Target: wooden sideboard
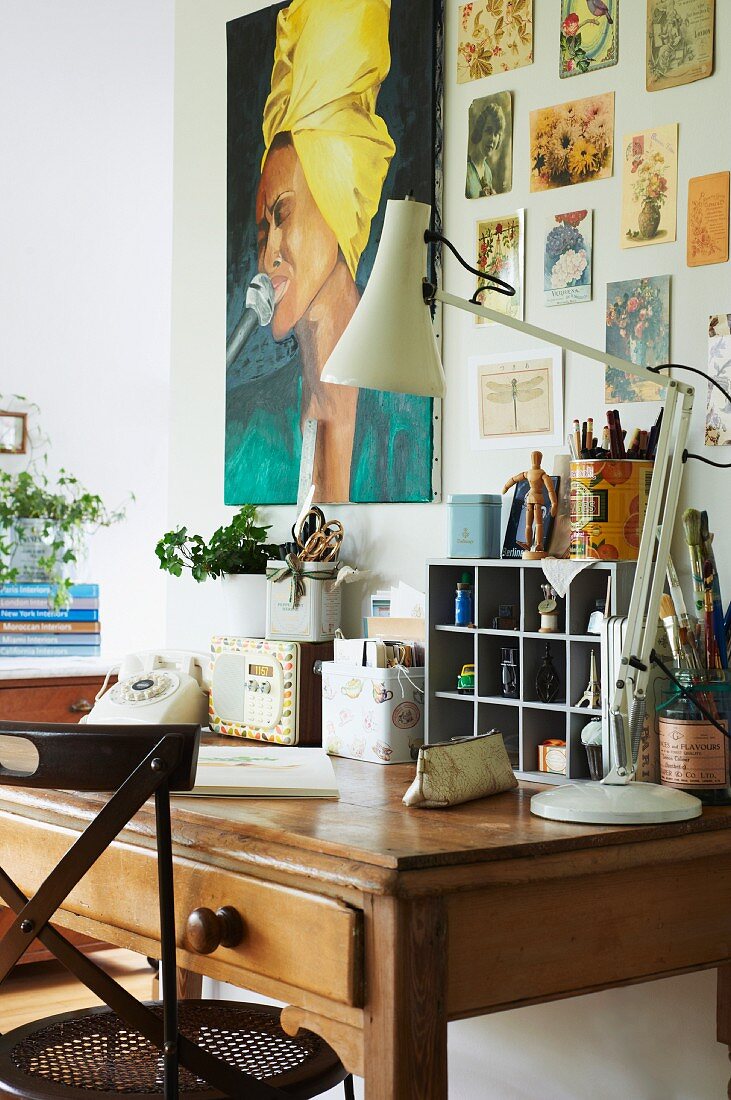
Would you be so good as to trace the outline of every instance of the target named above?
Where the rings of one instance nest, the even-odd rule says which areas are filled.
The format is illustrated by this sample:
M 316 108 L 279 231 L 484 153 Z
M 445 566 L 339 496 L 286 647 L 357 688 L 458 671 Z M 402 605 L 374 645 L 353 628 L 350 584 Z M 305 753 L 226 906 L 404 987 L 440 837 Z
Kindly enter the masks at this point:
M 102 686 L 104 677 L 100 675 L 79 675 L 36 677 L 0 678 L 0 721 L 78 722 L 84 714 L 88 714 L 93 705 L 95 696 Z M 21 959 L 21 963 L 43 961 L 53 957 L 43 946 L 37 938 Z M 81 946 L 87 951 L 109 946 L 104 942 L 76 933 L 70 933 L 69 937 L 77 946 Z M 0 908 L 0 939 L 14 918 L 12 912 L 5 908 Z

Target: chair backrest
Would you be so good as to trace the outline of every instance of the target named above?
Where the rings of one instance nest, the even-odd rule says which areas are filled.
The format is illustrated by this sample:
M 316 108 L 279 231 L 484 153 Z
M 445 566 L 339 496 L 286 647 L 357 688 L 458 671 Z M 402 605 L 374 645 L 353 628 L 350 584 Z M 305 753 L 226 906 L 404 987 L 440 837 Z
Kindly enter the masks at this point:
M 190 791 L 194 785 L 201 728 L 195 725 L 141 726 L 72 725 L 0 722 L 0 785 L 114 793 L 29 900 L 0 866 L 0 897 L 17 915 L 0 943 L 0 984 L 36 937 L 87 986 L 132 1027 L 136 1028 L 164 1053 L 165 1100 L 175 1100 L 178 1094 L 178 1061 L 220 1090 L 220 1096 L 251 1100 L 283 1100 L 285 1094 L 224 1063 L 178 1033 L 178 1023 L 170 791 Z M 82 877 L 146 801 L 155 795 L 163 1005 L 162 1020 L 124 989 L 47 923 Z

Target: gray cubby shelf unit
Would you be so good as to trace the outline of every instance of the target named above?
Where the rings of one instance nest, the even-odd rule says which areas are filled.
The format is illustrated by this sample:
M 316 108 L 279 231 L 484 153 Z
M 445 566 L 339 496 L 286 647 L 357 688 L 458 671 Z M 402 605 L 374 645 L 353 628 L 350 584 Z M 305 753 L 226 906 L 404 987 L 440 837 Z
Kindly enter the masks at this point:
M 543 597 L 540 585 L 547 583 L 539 561 L 451 558 L 427 562 L 427 632 L 425 741 L 429 744 L 500 729 L 518 778 L 548 784 L 589 778 L 587 758 L 579 736 L 586 722 L 602 713 L 575 706 L 589 683 L 591 651 L 595 650 L 597 671 L 601 675 L 600 636 L 586 633 L 589 616 L 597 600 L 606 596 L 607 580 L 611 576 L 610 615 L 627 614 L 635 563 L 597 561 L 573 578 L 565 599 L 558 599 L 559 632 L 541 634 L 538 606 Z M 538 772 L 538 745 L 551 737 L 567 741 L 567 776 Z M 454 627 L 455 586 L 466 570 L 473 576 L 475 627 Z M 546 705 L 536 698 L 535 676 L 544 656 L 546 641 L 561 684 L 557 701 Z M 501 649 L 509 647 L 518 651 L 519 698 L 505 698 L 501 693 Z M 501 630 L 491 627 L 500 604 L 513 604 L 518 630 Z M 456 689 L 457 675 L 465 663 L 475 664 L 475 694 L 459 694 Z

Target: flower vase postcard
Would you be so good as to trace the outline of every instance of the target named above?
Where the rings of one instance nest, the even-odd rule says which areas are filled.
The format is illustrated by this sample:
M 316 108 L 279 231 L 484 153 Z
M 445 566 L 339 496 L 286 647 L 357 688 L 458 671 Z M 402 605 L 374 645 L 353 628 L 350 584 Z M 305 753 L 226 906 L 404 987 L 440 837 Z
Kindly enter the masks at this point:
M 512 353 L 501 353 L 469 358 L 471 381 L 471 449 L 531 447 L 560 447 L 563 443 L 563 362 L 561 349 L 547 347 L 543 349 Z
M 544 253 L 544 303 L 547 307 L 591 301 L 592 295 L 592 210 L 580 210 L 548 217 Z
M 457 57 L 457 82 L 463 83 L 531 64 L 533 60 L 533 0 L 475 0 L 460 6 Z
M 561 8 L 560 49 L 560 75 L 563 79 L 617 64 L 618 58 L 618 34 L 619 0 L 562 0 Z
M 536 192 L 611 177 L 613 163 L 614 93 L 607 93 L 532 111 L 530 117 L 531 192 Z
M 477 268 L 508 283 L 515 288 L 516 294 L 512 296 L 488 291 L 481 296 L 481 304 L 491 309 L 522 320 L 523 316 L 523 284 L 524 250 L 523 209 L 501 218 L 477 221 Z M 487 318 L 476 317 L 476 324 L 493 324 Z M 478 289 L 490 285 L 484 280 L 478 280 Z
M 651 92 L 693 82 L 710 76 L 713 71 L 714 29 L 714 0 L 647 0 L 646 88 Z
M 676 237 L 677 177 L 677 123 L 626 136 L 623 145 L 621 242 L 623 249 L 652 244 L 674 242 Z
M 689 179 L 688 195 L 687 264 L 691 267 L 727 262 L 729 258 L 729 193 L 730 173 L 726 171 Z
M 660 276 L 607 283 L 606 351 L 637 366 L 652 367 L 667 363 L 670 355 L 670 276 Z M 605 398 L 608 404 L 626 402 L 662 400 L 665 389 L 651 382 L 633 378 L 616 368 L 607 366 L 605 376 Z
M 512 186 L 512 98 L 510 92 L 502 92 L 473 101 L 469 109 L 467 165 L 465 195 L 470 199 L 499 194 L 510 191 Z
M 708 357 L 709 373 L 727 392 L 731 392 L 731 313 L 711 316 L 709 320 L 709 352 Z M 709 383 L 708 387 L 705 436 L 705 446 L 731 445 L 731 406 L 718 389 Z

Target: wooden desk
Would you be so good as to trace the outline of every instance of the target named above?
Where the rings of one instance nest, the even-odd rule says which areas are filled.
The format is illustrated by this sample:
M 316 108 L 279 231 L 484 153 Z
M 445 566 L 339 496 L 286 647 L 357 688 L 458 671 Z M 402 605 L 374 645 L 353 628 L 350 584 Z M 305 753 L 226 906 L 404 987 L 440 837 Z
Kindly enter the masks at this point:
M 436 1100 L 447 1096 L 447 1021 L 704 968 L 719 967 L 719 1041 L 731 1043 L 731 811 L 707 809 L 700 820 L 678 825 L 641 828 L 581 827 L 552 823 L 529 815 L 530 787 L 444 812 L 405 809 L 400 800 L 414 767 L 382 767 L 337 759 L 341 802 L 291 800 L 179 801 L 174 817 L 179 966 L 285 1001 L 284 1022 L 291 1029 L 302 1023 L 327 1037 L 350 1070 L 365 1076 L 367 1100 Z M 75 891 L 57 923 L 154 956 L 157 932 L 153 814 L 147 807 Z M 96 797 L 5 789 L 0 789 L 0 854 L 8 872 L 29 892 L 100 805 Z M 183 946 L 186 917 L 193 907 L 234 904 L 245 919 L 246 933 L 241 946 L 198 957 Z

